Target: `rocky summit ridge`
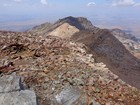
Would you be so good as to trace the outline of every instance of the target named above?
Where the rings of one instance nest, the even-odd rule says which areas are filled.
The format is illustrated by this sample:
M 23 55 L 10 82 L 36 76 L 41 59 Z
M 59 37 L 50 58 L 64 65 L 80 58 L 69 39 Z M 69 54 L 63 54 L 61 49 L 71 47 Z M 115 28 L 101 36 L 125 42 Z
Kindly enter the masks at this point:
M 93 26 L 91 22 L 87 19 L 83 17 L 76 17 L 78 18 L 70 16 L 62 19 L 60 19 L 53 24 L 48 23 L 37 26 L 32 29 L 28 30 L 28 32 L 39 33 L 47 35 L 53 35 L 61 37 L 69 37 L 80 30 L 92 30 L 93 28 Z
M 86 18 L 80 18 L 68 17 L 58 20 L 56 23 L 39 26 L 36 27 L 27 32 L 16 32 L 0 31 L 0 87 L 0 105 L 11 105 L 11 103 L 14 105 L 140 105 L 139 76 L 139 59 L 134 56 L 109 30 L 104 29 L 100 29 L 92 25 Z

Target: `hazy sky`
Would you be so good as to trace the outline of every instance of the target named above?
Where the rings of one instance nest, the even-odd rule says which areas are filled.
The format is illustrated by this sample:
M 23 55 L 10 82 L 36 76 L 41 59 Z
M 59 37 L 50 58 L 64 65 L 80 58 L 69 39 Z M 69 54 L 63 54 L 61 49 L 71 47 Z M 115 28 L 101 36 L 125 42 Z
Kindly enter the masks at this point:
M 140 0 L 0 0 L 0 23 L 6 22 L 25 21 L 35 20 L 39 20 L 54 21 L 58 19 L 63 17 L 72 15 L 73 16 L 84 16 L 88 18 L 93 22 L 95 22 L 95 24 L 103 25 L 106 24 L 108 25 L 113 24 L 118 25 L 123 24 L 127 25 L 127 22 L 131 23 L 137 26 L 140 25 L 140 12 L 139 14 L 140 8 Z
M 39 18 L 44 17 L 52 19 L 69 15 L 80 16 L 87 16 L 99 15 L 99 17 L 105 16 L 107 17 L 111 16 L 116 17 L 120 17 L 120 15 L 124 17 L 127 16 L 133 17 L 137 17 L 139 16 L 140 4 L 140 0 L 0 0 L 0 18 L 11 20 L 6 16 L 10 16 L 12 20 L 12 18 L 16 18 L 20 20 L 24 19 L 35 18 Z

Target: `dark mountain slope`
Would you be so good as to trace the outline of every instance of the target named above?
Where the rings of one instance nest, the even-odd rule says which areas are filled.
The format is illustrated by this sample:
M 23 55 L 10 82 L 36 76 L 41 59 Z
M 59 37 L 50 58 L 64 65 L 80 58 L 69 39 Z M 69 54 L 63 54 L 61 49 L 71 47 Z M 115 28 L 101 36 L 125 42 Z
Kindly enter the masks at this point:
M 131 33 L 123 31 L 124 30 L 117 29 L 113 29 L 112 31 L 111 29 L 111 33 L 118 39 L 120 40 L 118 41 L 121 41 L 126 48 L 134 55 L 138 58 L 140 58 L 140 40 L 131 34 Z
M 135 57 L 125 48 L 121 42 L 110 33 L 110 31 L 103 29 L 105 30 L 101 30 L 101 29 L 96 32 L 86 31 L 81 31 L 75 34 L 71 39 L 72 40 L 83 43 L 90 48 L 93 54 L 95 55 L 96 59 L 100 62 L 104 62 L 110 69 L 111 70 L 119 76 L 125 81 L 130 84 L 139 88 L 140 88 L 140 60 Z

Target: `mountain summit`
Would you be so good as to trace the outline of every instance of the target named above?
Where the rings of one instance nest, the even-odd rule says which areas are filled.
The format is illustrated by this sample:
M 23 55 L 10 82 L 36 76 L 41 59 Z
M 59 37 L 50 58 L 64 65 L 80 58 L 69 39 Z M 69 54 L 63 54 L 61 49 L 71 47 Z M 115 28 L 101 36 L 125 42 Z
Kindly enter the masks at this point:
M 60 24 L 67 23 L 73 26 L 74 26 L 80 30 L 92 30 L 93 29 L 93 25 L 92 24 L 87 18 L 81 17 L 76 17 L 78 18 L 70 16 L 65 18 L 64 18 L 57 21 L 55 24 L 57 24 L 62 23 Z
M 38 33 L 40 33 L 48 35 L 52 35 L 64 38 L 68 38 L 75 33 L 80 31 L 81 30 L 92 30 L 94 27 L 91 22 L 87 19 L 83 17 L 76 17 L 78 18 L 70 16 L 62 19 L 59 19 L 58 21 L 51 25 L 47 23 L 45 24 L 43 24 L 39 26 L 34 27 L 33 29 L 29 30 L 29 32 Z

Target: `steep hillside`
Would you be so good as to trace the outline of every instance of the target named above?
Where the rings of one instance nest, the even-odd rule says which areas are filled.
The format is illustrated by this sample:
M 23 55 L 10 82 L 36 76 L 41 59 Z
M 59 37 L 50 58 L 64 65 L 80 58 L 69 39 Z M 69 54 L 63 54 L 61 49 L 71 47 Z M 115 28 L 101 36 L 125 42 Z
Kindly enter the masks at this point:
M 65 23 L 69 23 L 70 25 L 74 26 L 80 30 L 92 30 L 93 29 L 93 25 L 92 24 L 87 18 L 81 17 L 76 17 L 78 18 L 70 16 L 65 18 L 64 18 L 57 21 L 55 24 L 58 24 L 62 23 L 61 24 Z M 60 25 L 58 25 L 58 26 L 59 26 Z
M 47 32 L 52 25 L 51 23 L 46 22 L 46 23 L 36 26 L 29 30 L 27 31 L 29 32 L 39 34 L 43 34 Z
M 100 30 L 100 28 L 93 26 L 91 22 L 87 19 L 83 17 L 76 17 L 78 18 L 70 16 L 59 20 L 53 24 L 47 23 L 43 24 L 39 26 L 37 26 L 30 30 L 28 31 L 34 33 L 47 35 L 56 36 L 63 38 L 69 38 L 74 34 L 77 32 L 79 32 L 81 30 L 88 30 L 96 32 L 96 31 Z M 138 58 L 140 58 L 140 40 L 135 37 L 129 33 L 122 30 L 116 28 L 116 29 L 109 30 L 119 41 L 123 43 L 123 44 L 132 54 Z
M 134 57 L 123 45 L 118 39 L 113 36 L 109 30 L 101 29 L 96 32 L 85 31 L 81 31 L 75 34 L 71 39 L 77 42 L 79 42 L 83 43 L 91 49 L 91 51 L 100 62 L 104 62 L 110 69 L 111 70 L 119 76 L 125 81 L 130 84 L 139 88 L 140 88 L 140 80 L 139 76 L 140 70 L 140 60 Z
M 140 54 L 139 49 L 140 49 L 140 45 L 137 39 L 131 35 L 129 34 L 127 34 L 121 30 L 117 29 L 110 30 L 97 28 L 98 27 L 93 26 L 91 22 L 85 18 L 81 17 L 76 18 L 74 17 L 67 17 L 59 20 L 50 27 L 47 33 L 43 34 L 46 35 L 55 36 L 60 37 L 60 38 L 69 40 L 70 39 L 73 41 L 83 43 L 90 49 L 93 55 L 95 55 L 95 56 L 99 62 L 104 62 L 110 69 L 111 70 L 118 75 L 125 81 L 130 84 L 139 88 L 140 88 L 140 79 L 138 74 L 140 73 L 140 59 L 138 59 Z

